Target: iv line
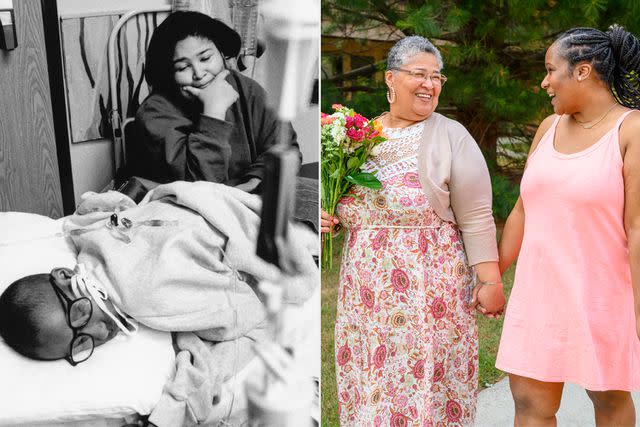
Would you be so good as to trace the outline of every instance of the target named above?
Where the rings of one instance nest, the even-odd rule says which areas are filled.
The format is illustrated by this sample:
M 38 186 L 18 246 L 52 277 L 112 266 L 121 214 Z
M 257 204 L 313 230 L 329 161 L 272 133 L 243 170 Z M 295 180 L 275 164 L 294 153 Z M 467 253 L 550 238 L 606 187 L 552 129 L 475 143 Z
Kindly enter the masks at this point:
M 101 229 L 102 225 L 93 227 L 70 229 L 72 230 L 65 231 L 37 237 L 6 241 L 0 241 L 0 247 L 7 247 L 16 245 L 60 238 L 74 237 L 79 236 L 88 232 L 95 231 Z M 127 230 L 143 226 L 156 227 L 175 226 L 179 226 L 179 221 L 175 220 L 171 221 L 167 220 L 160 220 L 154 219 L 134 222 L 126 218 L 122 218 L 123 225 L 128 223 L 128 227 L 125 225 L 125 229 Z M 106 224 L 110 224 L 109 219 Z

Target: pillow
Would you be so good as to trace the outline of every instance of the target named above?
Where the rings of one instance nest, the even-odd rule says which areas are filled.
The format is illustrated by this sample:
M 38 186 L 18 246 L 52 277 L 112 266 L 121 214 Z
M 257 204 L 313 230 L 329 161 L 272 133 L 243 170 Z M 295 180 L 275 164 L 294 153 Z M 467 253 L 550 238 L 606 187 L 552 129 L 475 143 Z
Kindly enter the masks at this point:
M 22 425 L 28 423 L 46 423 L 87 420 L 98 417 L 115 418 L 134 413 L 148 414 L 159 400 L 166 380 L 172 375 L 175 368 L 175 359 L 170 333 L 151 330 L 141 325 L 138 333 L 129 339 L 121 334 L 110 342 L 96 349 L 90 360 L 73 367 L 65 360 L 43 362 L 31 360 L 18 354 L 0 340 L 0 385 L 0 425 Z M 54 220 L 40 215 L 10 212 L 0 214 L 0 294 L 15 280 L 26 275 L 50 272 L 53 267 L 75 267 L 76 253 L 70 240 L 62 237 L 62 219 Z

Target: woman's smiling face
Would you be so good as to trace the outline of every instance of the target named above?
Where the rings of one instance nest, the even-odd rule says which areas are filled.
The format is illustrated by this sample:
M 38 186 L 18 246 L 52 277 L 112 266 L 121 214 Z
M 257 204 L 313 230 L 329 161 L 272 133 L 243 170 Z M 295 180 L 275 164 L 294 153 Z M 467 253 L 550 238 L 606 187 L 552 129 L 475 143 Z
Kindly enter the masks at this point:
M 173 59 L 174 79 L 179 88 L 186 86 L 191 86 L 202 89 L 210 84 L 218 73 L 224 69 L 224 59 L 215 45 L 212 41 L 206 38 L 190 36 L 177 43 L 174 52 Z M 186 97 L 190 98 L 191 96 L 182 91 L 179 91 Z
M 430 78 L 418 78 L 404 71 L 387 71 L 386 76 L 386 80 L 388 85 L 393 87 L 396 94 L 396 99 L 391 108 L 397 109 L 397 113 L 407 120 L 419 121 L 424 119 L 431 115 L 435 110 L 438 104 L 438 99 L 442 89 L 441 84 L 434 84 Z M 424 52 L 420 52 L 411 56 L 402 66 L 402 70 L 413 71 L 420 71 L 430 76 L 434 73 L 440 73 L 440 67 L 437 59 L 434 54 Z
M 569 62 L 559 54 L 557 44 L 553 44 L 548 49 L 545 55 L 545 67 L 547 72 L 541 84 L 542 89 L 544 89 L 551 98 L 551 103 L 557 115 L 570 114 L 577 110 L 576 100 L 579 98 L 579 87 L 574 73 L 569 70 Z

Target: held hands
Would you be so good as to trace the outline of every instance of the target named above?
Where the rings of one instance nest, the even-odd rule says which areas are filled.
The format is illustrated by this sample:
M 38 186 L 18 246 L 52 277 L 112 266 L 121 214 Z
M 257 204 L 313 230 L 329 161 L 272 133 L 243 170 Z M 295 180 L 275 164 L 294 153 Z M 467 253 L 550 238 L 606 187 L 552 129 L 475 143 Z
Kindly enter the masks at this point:
M 487 284 L 481 282 L 475 286 L 472 292 L 472 299 L 470 307 L 474 308 L 487 317 L 492 318 L 499 319 L 503 313 L 504 307 L 506 301 L 503 292 L 503 287 L 501 282 L 493 284 Z
M 225 78 L 231 73 L 227 70 L 223 70 L 214 78 L 208 83 L 201 87 L 191 86 L 184 86 L 180 89 L 185 93 L 200 100 L 203 105 L 203 114 L 207 116 L 221 120 L 224 120 L 226 112 L 231 105 L 238 99 L 238 93 L 229 83 Z
M 321 211 L 321 233 L 330 233 L 338 230 L 340 223 L 338 219 L 330 215 L 322 209 Z

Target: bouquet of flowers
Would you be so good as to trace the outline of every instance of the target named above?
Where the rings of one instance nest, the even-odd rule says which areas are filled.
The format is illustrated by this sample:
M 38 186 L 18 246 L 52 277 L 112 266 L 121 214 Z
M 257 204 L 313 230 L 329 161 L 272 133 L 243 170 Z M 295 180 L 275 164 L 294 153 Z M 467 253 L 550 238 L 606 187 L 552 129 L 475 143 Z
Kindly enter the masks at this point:
M 332 115 L 321 113 L 321 205 L 323 210 L 333 216 L 338 203 L 353 184 L 375 189 L 381 188 L 381 184 L 373 174 L 359 170 L 376 145 L 385 140 L 381 133 L 382 125 L 374 120 L 369 120 L 358 114 L 354 110 L 335 103 L 332 107 L 335 111 Z M 332 268 L 332 233 L 325 233 L 323 238 L 322 268 Z

